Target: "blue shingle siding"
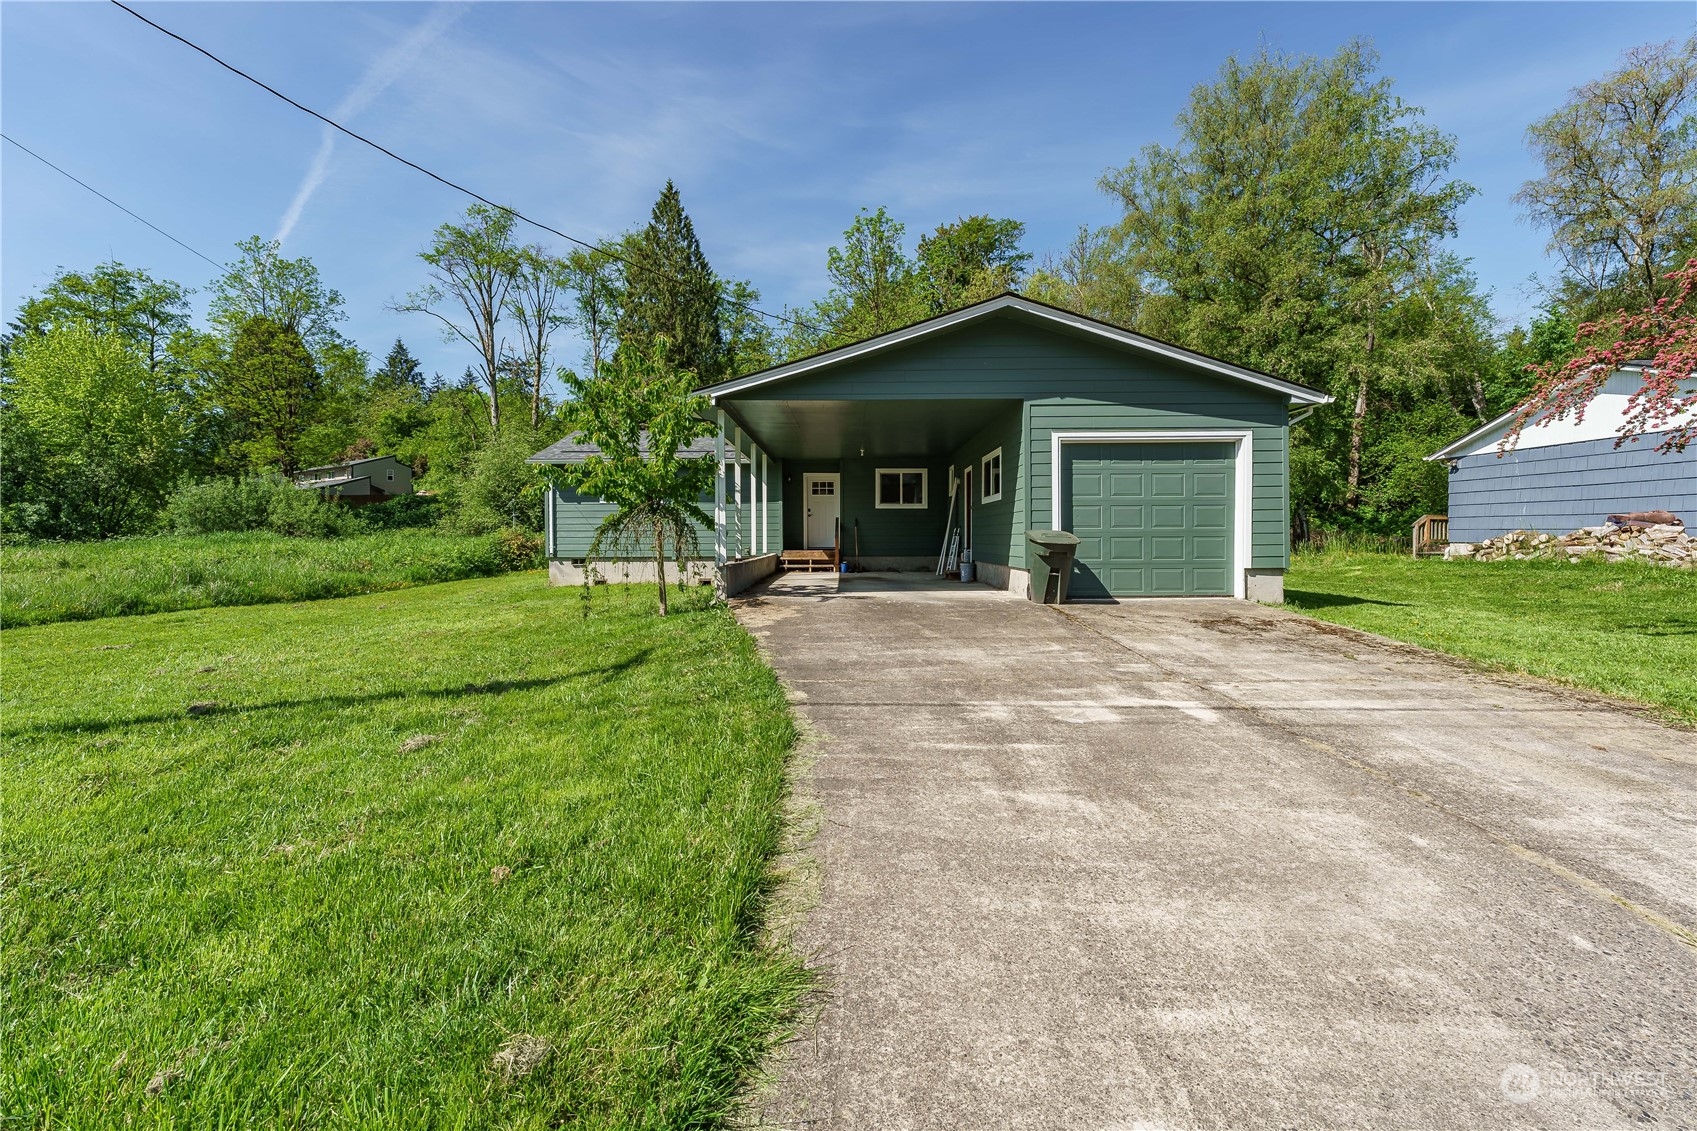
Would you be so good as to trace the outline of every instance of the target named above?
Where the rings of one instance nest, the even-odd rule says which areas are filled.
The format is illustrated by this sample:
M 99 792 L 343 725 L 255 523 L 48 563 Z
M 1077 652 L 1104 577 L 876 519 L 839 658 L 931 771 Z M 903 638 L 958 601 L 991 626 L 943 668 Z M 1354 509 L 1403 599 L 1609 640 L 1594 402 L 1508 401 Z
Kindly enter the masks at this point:
M 1607 514 L 1652 509 L 1667 509 L 1697 527 L 1697 445 L 1682 453 L 1656 454 L 1654 438 L 1616 448 L 1614 439 L 1604 439 L 1518 450 L 1500 458 L 1493 452 L 1459 458 L 1449 480 L 1449 535 L 1452 542 L 1478 542 L 1519 528 L 1557 534 L 1601 523 Z

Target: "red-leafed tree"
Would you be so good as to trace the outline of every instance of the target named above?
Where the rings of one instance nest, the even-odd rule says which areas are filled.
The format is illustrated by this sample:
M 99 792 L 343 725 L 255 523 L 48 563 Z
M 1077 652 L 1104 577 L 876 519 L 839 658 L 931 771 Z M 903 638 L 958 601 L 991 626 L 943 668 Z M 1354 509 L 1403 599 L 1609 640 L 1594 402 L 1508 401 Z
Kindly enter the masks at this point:
M 1657 452 L 1682 452 L 1697 436 L 1697 293 L 1697 258 L 1667 276 L 1675 285 L 1674 292 L 1639 312 L 1623 312 L 1578 326 L 1576 340 L 1581 352 L 1565 365 L 1528 367 L 1539 379 L 1535 390 L 1519 409 L 1499 449 L 1509 451 L 1525 426 L 1570 417 L 1581 422 L 1589 405 L 1611 375 L 1630 363 L 1642 365 L 1642 385 L 1630 395 L 1616 446 L 1642 435 L 1666 433 Z

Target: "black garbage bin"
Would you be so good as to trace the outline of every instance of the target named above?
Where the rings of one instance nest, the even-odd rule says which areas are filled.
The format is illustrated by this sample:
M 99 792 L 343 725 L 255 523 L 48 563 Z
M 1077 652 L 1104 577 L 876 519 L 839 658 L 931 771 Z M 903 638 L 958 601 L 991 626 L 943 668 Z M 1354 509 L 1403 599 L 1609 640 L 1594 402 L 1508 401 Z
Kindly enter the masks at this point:
M 1054 604 L 1065 603 L 1070 575 L 1079 540 L 1073 533 L 1060 530 L 1030 530 L 1026 533 L 1033 552 L 1031 567 L 1031 598 L 1039 603 Z

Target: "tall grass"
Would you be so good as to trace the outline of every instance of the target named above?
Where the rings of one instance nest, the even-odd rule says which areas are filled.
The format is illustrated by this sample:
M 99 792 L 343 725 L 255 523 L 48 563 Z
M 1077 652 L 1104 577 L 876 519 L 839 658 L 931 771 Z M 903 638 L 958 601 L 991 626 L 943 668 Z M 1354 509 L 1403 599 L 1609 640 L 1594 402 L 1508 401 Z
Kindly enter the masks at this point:
M 98 542 L 46 543 L 0 549 L 0 626 L 12 627 L 209 607 L 310 600 L 499 574 L 540 565 L 537 543 L 524 535 L 462 536 L 414 529 L 331 539 L 293 538 L 267 532 L 128 538 Z
M 693 592 L 661 620 L 651 593 L 626 602 L 597 592 L 591 618 L 577 616 L 576 595 L 510 576 L 295 606 L 219 609 L 18 629 L 8 635 L 0 716 L 5 725 L 7 818 L 0 828 L 0 1127 L 668 1128 L 714 1126 L 793 1008 L 804 976 L 799 961 L 758 942 L 769 863 L 781 840 L 785 760 L 794 734 L 782 688 L 728 612 Z

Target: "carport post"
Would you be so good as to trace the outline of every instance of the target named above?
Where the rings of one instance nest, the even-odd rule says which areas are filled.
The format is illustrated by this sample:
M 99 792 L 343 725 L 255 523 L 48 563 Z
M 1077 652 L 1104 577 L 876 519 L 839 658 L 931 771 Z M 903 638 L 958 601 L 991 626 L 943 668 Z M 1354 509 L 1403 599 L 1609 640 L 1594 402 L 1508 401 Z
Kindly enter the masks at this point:
M 717 473 L 715 477 L 715 561 L 721 571 L 726 562 L 725 523 L 725 413 L 720 409 L 717 414 L 716 450 L 717 464 Z
M 768 522 L 770 465 L 767 455 L 763 449 L 760 452 L 760 466 L 761 470 L 759 490 L 760 506 L 759 534 L 760 538 L 760 550 L 761 554 L 770 553 Z
M 732 473 L 734 477 L 732 486 L 733 506 L 736 528 L 736 558 L 740 559 L 746 556 L 746 550 L 742 519 L 742 468 L 741 431 L 733 425 L 733 452 Z

